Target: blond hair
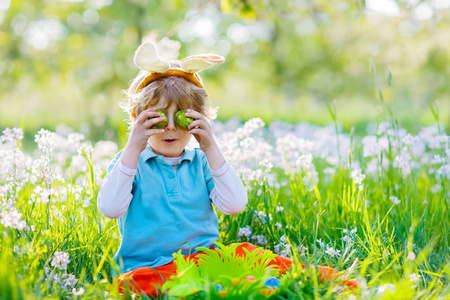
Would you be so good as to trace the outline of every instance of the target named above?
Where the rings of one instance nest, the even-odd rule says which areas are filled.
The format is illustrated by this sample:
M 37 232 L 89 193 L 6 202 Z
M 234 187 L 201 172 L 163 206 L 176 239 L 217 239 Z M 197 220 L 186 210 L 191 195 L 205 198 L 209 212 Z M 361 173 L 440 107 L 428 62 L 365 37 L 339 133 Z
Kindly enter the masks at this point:
M 123 92 L 126 97 L 120 106 L 128 113 L 130 125 L 133 125 L 136 119 L 142 111 L 160 104 L 162 108 L 170 106 L 174 102 L 179 109 L 192 109 L 201 113 L 209 120 L 215 120 L 217 108 L 210 106 L 206 91 L 180 76 L 167 76 L 159 78 L 151 82 L 137 93 L 137 88 L 141 82 L 149 73 L 145 71 L 141 71 L 131 83 L 129 89 Z

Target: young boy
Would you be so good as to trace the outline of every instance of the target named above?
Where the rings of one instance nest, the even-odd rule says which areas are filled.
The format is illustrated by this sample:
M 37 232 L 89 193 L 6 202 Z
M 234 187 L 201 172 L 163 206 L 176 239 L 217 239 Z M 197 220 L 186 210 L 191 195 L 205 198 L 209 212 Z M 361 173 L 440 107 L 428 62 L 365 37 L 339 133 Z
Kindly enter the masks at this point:
M 209 120 L 213 118 L 215 111 L 209 106 L 207 95 L 198 76 L 194 73 L 185 72 L 178 63 L 170 63 L 165 71 L 159 72 L 139 62 L 154 59 L 156 51 L 152 44 L 144 44 L 136 51 L 135 62 L 145 71 L 140 73 L 132 83 L 128 92 L 128 101 L 124 107 L 129 112 L 132 128 L 126 148 L 119 152 L 108 168 L 108 173 L 98 194 L 98 207 L 102 214 L 108 217 L 117 219 L 121 238 L 121 244 L 114 258 L 125 274 L 118 277 L 119 282 L 143 279 L 143 282 L 154 281 L 157 285 L 162 283 L 160 272 L 149 272 L 149 267 L 157 271 L 159 267 L 170 266 L 174 258 L 172 254 L 181 249 L 183 254 L 195 253 L 197 247 L 212 247 L 219 237 L 218 220 L 213 205 L 222 213 L 233 214 L 241 212 L 247 203 L 247 194 L 239 177 L 223 156 L 214 139 Z M 189 125 L 188 130 L 180 127 L 175 121 L 175 114 L 180 110 L 187 110 L 186 116 L 196 119 Z M 190 150 L 185 149 L 192 135 L 197 139 L 200 149 Z M 148 294 L 154 293 L 154 286 L 140 283 L 138 288 Z M 155 129 L 154 126 L 164 120 L 168 123 L 161 129 Z M 218 62 L 222 62 L 224 58 L 209 55 Z M 157 109 L 165 113 L 167 119 L 160 116 Z M 196 67 L 191 63 L 190 68 Z

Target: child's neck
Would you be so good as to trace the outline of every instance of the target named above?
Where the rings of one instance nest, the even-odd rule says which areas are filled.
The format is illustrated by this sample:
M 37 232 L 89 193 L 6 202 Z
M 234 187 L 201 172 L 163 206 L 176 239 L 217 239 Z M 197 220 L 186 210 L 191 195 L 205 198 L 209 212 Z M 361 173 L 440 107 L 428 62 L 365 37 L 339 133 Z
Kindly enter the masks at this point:
M 158 155 L 164 156 L 163 157 L 164 159 L 168 158 L 171 159 L 180 158 L 184 155 L 185 151 L 185 149 L 183 149 L 182 153 L 178 156 L 173 157 L 169 157 L 162 154 L 158 154 L 157 151 L 156 153 L 152 146 L 148 143 L 148 145 L 147 145 L 152 151 L 154 153 Z
M 183 157 L 184 152 L 183 150 L 183 154 L 182 152 L 181 156 L 177 157 L 167 157 L 163 156 L 163 158 L 166 164 L 168 164 L 172 166 L 176 166 L 181 160 L 182 155 Z

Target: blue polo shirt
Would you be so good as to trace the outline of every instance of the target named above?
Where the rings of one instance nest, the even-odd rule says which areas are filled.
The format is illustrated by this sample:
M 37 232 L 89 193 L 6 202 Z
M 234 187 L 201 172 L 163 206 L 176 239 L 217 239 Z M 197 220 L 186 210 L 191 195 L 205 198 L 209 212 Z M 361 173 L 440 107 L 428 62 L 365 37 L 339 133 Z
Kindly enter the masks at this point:
M 201 246 L 209 248 L 219 238 L 218 219 L 209 196 L 214 186 L 214 182 L 204 153 L 201 149 L 186 150 L 176 170 L 164 161 L 163 157 L 157 155 L 147 146 L 140 156 L 131 192 L 133 196 L 126 214 L 117 220 L 122 242 L 114 258 L 121 269 L 121 273 L 130 271 L 140 267 L 148 266 L 153 268 L 164 265 L 174 260 L 172 254 L 181 249 L 184 255 L 197 252 L 193 249 Z M 108 169 L 109 173 L 122 154 L 123 150 L 118 153 Z

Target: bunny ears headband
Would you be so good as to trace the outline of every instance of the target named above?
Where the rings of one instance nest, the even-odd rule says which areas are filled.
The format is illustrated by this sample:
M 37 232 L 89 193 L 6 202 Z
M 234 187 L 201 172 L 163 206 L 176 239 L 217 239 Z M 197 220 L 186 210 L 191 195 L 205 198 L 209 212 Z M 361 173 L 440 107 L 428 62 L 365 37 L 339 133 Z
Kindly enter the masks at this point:
M 152 43 L 144 43 L 138 47 L 135 53 L 134 62 L 139 68 L 150 73 L 139 84 L 136 89 L 136 93 L 140 92 L 143 88 L 156 79 L 167 76 L 180 76 L 190 81 L 202 89 L 203 87 L 200 77 L 196 73 L 213 65 L 223 63 L 225 59 L 222 56 L 214 54 L 202 54 L 190 56 L 185 58 L 179 62 L 168 62 L 162 59 L 158 54 L 155 45 Z

